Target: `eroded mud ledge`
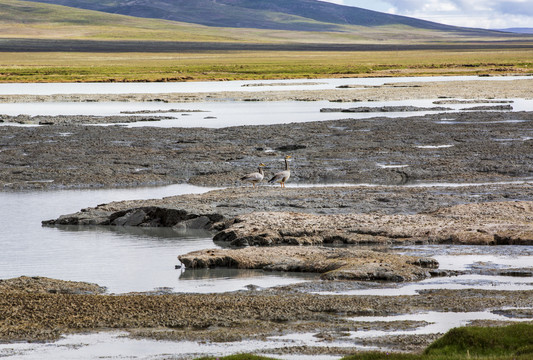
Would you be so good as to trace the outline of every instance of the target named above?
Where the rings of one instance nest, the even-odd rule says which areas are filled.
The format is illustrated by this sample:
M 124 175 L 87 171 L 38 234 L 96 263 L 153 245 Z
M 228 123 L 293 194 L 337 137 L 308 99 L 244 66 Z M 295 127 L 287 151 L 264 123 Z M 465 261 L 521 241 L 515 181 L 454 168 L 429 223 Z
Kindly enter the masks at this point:
M 373 187 L 359 186 L 294 188 L 260 187 L 254 190 L 244 187 L 213 191 L 199 195 L 187 195 L 148 200 L 114 202 L 84 209 L 79 212 L 44 221 L 44 225 L 92 225 L 172 227 L 179 229 L 209 229 L 217 232 L 213 239 L 230 243 L 235 246 L 289 244 L 312 245 L 336 243 L 354 244 L 445 243 L 488 245 L 495 244 L 533 244 L 533 204 L 529 200 L 533 195 L 533 184 L 526 183 L 474 186 L 424 187 Z

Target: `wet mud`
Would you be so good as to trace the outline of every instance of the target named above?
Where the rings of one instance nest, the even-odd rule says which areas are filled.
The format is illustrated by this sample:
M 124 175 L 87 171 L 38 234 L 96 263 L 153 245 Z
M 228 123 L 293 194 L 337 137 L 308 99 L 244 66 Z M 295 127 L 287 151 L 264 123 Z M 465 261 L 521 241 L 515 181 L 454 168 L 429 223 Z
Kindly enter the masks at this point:
M 374 243 L 376 248 L 410 237 L 415 245 L 443 233 L 443 243 L 453 243 L 455 239 L 471 239 L 464 244 L 498 244 L 525 244 L 532 240 L 530 208 L 533 197 L 533 111 L 515 112 L 502 108 L 494 109 L 491 98 L 531 98 L 529 79 L 493 86 L 486 83 L 451 84 L 439 83 L 316 92 L 238 93 L 197 94 L 81 95 L 2 97 L 1 101 L 191 101 L 232 99 L 243 100 L 329 100 L 333 102 L 378 99 L 438 98 L 483 99 L 488 108 L 403 118 L 382 117 L 280 125 L 231 127 L 213 130 L 208 129 L 97 127 L 86 124 L 102 122 L 114 124 L 117 118 L 77 117 L 2 117 L 2 121 L 44 125 L 35 127 L 0 126 L 0 187 L 1 191 L 137 186 L 186 183 L 226 188 L 199 195 L 188 195 L 149 200 L 113 202 L 45 221 L 46 226 L 163 226 L 176 229 L 210 229 L 214 235 L 248 223 L 251 227 L 242 237 L 265 234 L 263 225 L 296 242 L 298 229 L 305 240 L 311 230 L 318 234 L 335 218 L 335 231 L 363 235 L 365 239 L 383 239 Z M 363 328 L 382 330 L 389 328 L 408 329 L 422 324 L 410 322 L 358 324 L 349 318 L 356 316 L 381 316 L 429 311 L 498 311 L 510 318 L 532 319 L 533 291 L 459 290 L 425 290 L 411 296 L 315 295 L 310 290 L 379 287 L 380 281 L 323 281 L 297 286 L 219 294 L 140 294 L 100 295 L 99 286 L 58 283 L 40 278 L 26 278 L 0 282 L 0 340 L 56 340 L 61 334 L 122 329 L 137 337 L 200 341 L 236 341 L 310 332 L 327 341 L 343 339 L 346 333 Z M 281 158 L 292 154 L 291 176 L 287 189 L 261 184 L 255 190 L 237 180 L 261 163 L 267 164 L 265 178 L 284 167 Z M 383 346 L 396 350 L 420 351 L 438 334 L 390 336 L 357 340 L 357 344 Z M 258 211 L 291 218 L 311 216 L 318 227 L 322 217 L 329 217 L 324 228 L 308 229 L 291 226 L 291 236 L 275 227 L 271 215 L 257 215 Z M 336 348 L 333 341 L 330 348 L 277 349 L 278 353 L 346 354 L 356 348 Z M 129 114 L 119 121 L 157 121 L 156 114 Z M 509 276 L 531 277 L 531 267 L 507 269 Z M 359 186 L 293 187 L 289 185 L 351 183 Z M 489 273 L 505 270 L 480 266 L 468 272 Z M 342 242 L 343 236 L 323 233 L 333 243 Z M 435 268 L 430 276 L 454 276 L 460 273 L 440 273 Z M 504 325 L 505 321 L 482 322 L 489 326 Z M 443 221 L 439 226 L 427 219 L 433 216 Z M 245 216 L 257 216 L 254 222 Z

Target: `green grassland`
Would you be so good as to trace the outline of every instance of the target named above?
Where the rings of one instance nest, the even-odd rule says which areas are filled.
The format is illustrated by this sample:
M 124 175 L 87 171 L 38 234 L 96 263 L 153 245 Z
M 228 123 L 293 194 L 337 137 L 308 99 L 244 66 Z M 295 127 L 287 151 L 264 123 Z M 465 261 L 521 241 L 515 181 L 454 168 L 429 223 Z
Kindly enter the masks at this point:
M 514 50 L 442 51 L 438 50 L 418 51 L 342 52 L 313 52 L 245 51 L 189 53 L 92 53 L 49 52 L 13 53 L 0 52 L 0 82 L 95 82 L 226 80 L 253 79 L 285 79 L 372 76 L 408 76 L 510 74 L 533 74 L 533 50 Z
M 421 354 L 366 352 L 359 353 L 342 358 L 342 360 L 456 360 L 467 359 L 490 360 L 522 360 L 533 359 L 533 324 L 523 323 L 500 327 L 463 327 L 452 329 L 433 343 Z M 275 360 L 271 358 L 245 354 L 217 358 L 209 357 L 200 358 L 196 360 Z
M 389 76 L 511 74 L 531 74 L 533 70 L 533 37 L 465 38 L 462 34 L 412 28 L 404 25 L 394 25 L 375 27 L 348 26 L 338 25 L 337 30 L 330 32 L 219 28 L 163 20 L 139 18 L 18 0 L 0 0 L 0 82 L 63 82 L 184 81 L 209 80 L 323 78 L 328 77 Z M 340 51 L 317 49 L 306 51 L 286 49 L 292 44 L 317 44 L 378 45 L 389 51 Z M 107 49 L 116 45 L 125 46 L 122 52 L 84 48 L 78 51 L 55 51 L 60 41 L 67 50 L 70 44 L 79 46 L 82 41 L 98 44 L 105 42 Z M 204 44 L 200 51 L 157 51 L 157 44 L 183 42 L 193 44 Z M 272 48 L 268 50 L 224 50 L 224 44 L 266 44 Z M 436 46 L 435 50 L 405 50 L 416 44 Z M 462 44 L 463 50 L 444 48 L 451 44 Z M 508 41 L 512 44 L 519 43 L 521 47 L 512 48 L 503 44 Z M 37 44 L 48 44 L 36 50 L 28 44 Z M 17 51 L 9 50 L 8 44 L 17 43 Z M 473 44 L 471 50 L 464 49 L 464 44 Z M 209 44 L 217 44 L 218 50 L 213 50 Z

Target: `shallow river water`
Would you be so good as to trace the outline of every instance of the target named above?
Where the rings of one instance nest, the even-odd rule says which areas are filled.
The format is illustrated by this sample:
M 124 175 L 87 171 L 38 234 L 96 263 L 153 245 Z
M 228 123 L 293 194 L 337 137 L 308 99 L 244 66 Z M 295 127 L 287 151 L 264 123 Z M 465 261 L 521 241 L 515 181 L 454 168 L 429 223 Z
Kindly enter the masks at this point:
M 22 276 L 43 276 L 66 280 L 93 282 L 107 287 L 109 293 L 159 290 L 163 291 L 208 293 L 241 290 L 253 285 L 262 288 L 316 280 L 317 275 L 231 270 L 187 270 L 175 267 L 180 264 L 176 256 L 195 250 L 218 247 L 207 232 L 180 233 L 167 229 L 153 229 L 93 227 L 43 227 L 40 222 L 102 203 L 118 200 L 157 198 L 179 194 L 207 192 L 211 189 L 182 184 L 160 187 L 22 192 L 0 192 L 0 245 L 0 279 Z M 185 115 L 172 113 L 177 118 L 154 123 L 149 126 L 195 126 L 216 127 L 336 119 L 341 118 L 340 113 L 319 113 L 321 107 L 380 106 L 402 105 L 433 106 L 431 100 L 402 102 L 335 104 L 325 102 L 226 102 L 169 104 L 109 103 L 48 103 L 28 104 L 0 104 L 0 114 L 56 115 L 65 114 L 118 115 L 125 111 L 163 110 L 159 115 L 169 115 L 164 110 L 177 108 L 207 111 Z M 251 341 L 218 344 L 143 340 L 128 339 L 121 331 L 82 335 L 70 335 L 53 344 L 0 344 L 0 356 L 12 359 L 84 359 L 109 358 L 162 359 L 171 355 L 189 359 L 197 355 L 208 354 L 222 355 L 261 349 L 265 351 L 282 346 L 355 346 L 352 339 L 395 334 L 374 332 L 350 334 L 347 339 L 330 342 L 321 341 L 313 334 L 293 334 L 263 342 Z M 333 79 L 302 81 L 267 81 L 200 83 L 116 84 L 0 84 L 0 94 L 103 93 L 152 92 L 254 91 L 333 88 L 345 84 L 378 85 L 388 82 L 413 81 L 439 81 L 483 79 L 474 77 L 452 77 L 440 79 L 431 78 L 360 79 Z M 485 267 L 502 269 L 514 267 L 531 267 L 533 263 L 533 246 L 511 247 L 419 246 L 395 248 L 398 252 L 436 257 L 443 269 L 461 270 Z M 395 285 L 373 289 L 338 291 L 334 294 L 411 295 L 426 289 L 476 289 L 533 290 L 533 278 L 486 275 L 460 275 L 462 276 L 429 279 L 418 283 Z M 421 333 L 441 332 L 477 319 L 502 320 L 490 312 L 453 314 L 449 313 L 409 314 L 397 319 L 390 317 L 382 321 L 415 320 L 422 318 L 431 324 L 412 330 Z M 533 110 L 533 101 L 514 99 L 513 110 Z M 303 360 L 312 357 L 276 355 L 280 358 Z M 311 358 L 329 360 L 339 357 L 314 356 Z M 397 114 L 396 116 L 423 115 L 418 112 Z M 357 318 L 353 321 L 374 321 L 378 319 Z M 271 86 L 253 86 L 258 84 L 275 84 Z M 433 186 L 428 183 L 413 186 Z M 356 114 L 371 117 L 375 114 Z M 513 79 L 501 77 L 502 81 Z
M 185 128 L 192 127 L 219 128 L 231 126 L 256 125 L 266 125 L 347 119 L 366 119 L 378 116 L 389 117 L 402 117 L 441 113 L 446 111 L 417 111 L 340 113 L 320 112 L 320 108 L 339 108 L 397 106 L 436 107 L 432 100 L 403 100 L 405 101 L 369 102 L 357 102 L 337 104 L 324 101 L 303 102 L 299 101 L 252 102 L 244 101 L 167 103 L 107 102 L 87 103 L 70 103 L 66 102 L 50 103 L 28 103 L 23 106 L 18 103 L 0 104 L 0 114 L 15 116 L 23 114 L 32 116 L 41 115 L 83 115 L 106 116 L 139 116 L 130 112 L 151 111 L 150 117 L 171 117 L 155 121 L 143 121 L 120 124 L 127 127 L 181 127 Z M 524 111 L 533 108 L 533 100 L 511 99 L 513 111 Z M 481 104 L 451 104 L 444 106 L 453 109 L 448 112 L 475 106 Z M 448 119 L 446 123 L 453 124 L 453 120 Z
M 356 78 L 312 79 L 308 80 L 303 79 L 289 80 L 259 80 L 188 82 L 118 83 L 26 83 L 22 84 L 12 83 L 0 84 L 0 95 L 9 95 L 13 94 L 24 95 L 78 94 L 113 94 L 136 93 L 194 93 L 240 91 L 253 92 L 266 91 L 317 90 L 335 89 L 339 86 L 347 85 L 352 86 L 378 86 L 388 83 L 451 81 L 506 81 L 522 79 L 531 79 L 531 76 L 502 76 L 488 77 L 466 76 L 430 76 L 432 77 Z

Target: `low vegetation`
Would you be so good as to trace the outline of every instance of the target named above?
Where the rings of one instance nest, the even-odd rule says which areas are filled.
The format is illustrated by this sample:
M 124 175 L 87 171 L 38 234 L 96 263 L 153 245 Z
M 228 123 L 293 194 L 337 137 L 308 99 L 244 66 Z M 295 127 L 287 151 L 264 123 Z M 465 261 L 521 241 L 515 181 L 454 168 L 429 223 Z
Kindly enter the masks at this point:
M 533 73 L 533 36 L 471 31 L 461 32 L 430 28 L 416 27 L 417 22 L 406 24 L 383 22 L 381 26 L 335 25 L 335 31 L 297 31 L 269 29 L 246 29 L 206 26 L 190 23 L 135 17 L 19 0 L 0 0 L 0 82 L 99 82 L 275 79 L 374 76 L 525 74 Z
M 331 52 L 291 52 L 271 51 L 180 53 L 60 53 L 56 52 L 12 53 L 0 52 L 0 82 L 116 82 L 139 81 L 178 81 L 264 79 L 324 78 L 333 77 L 382 76 L 481 75 L 494 74 L 498 75 L 533 74 L 533 50 L 467 51 L 428 51 Z
M 464 359 L 493 360 L 524 360 L 533 358 L 533 324 L 522 323 L 501 327 L 464 327 L 452 329 L 432 344 L 421 354 L 415 354 L 380 352 L 370 352 L 360 353 L 342 358 L 342 360 L 451 360 Z M 273 360 L 270 358 L 247 354 L 242 354 L 223 357 L 204 357 L 197 360 Z

